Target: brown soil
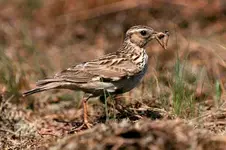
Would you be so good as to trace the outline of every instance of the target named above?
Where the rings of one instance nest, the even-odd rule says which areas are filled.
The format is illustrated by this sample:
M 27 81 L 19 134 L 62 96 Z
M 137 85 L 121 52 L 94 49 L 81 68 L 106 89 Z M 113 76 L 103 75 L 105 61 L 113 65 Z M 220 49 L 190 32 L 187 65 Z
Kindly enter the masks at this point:
M 226 119 L 225 94 L 225 66 L 226 54 L 225 49 L 226 3 L 222 0 L 186 2 L 185 0 L 159 1 L 127 1 L 112 0 L 107 2 L 98 0 L 94 1 L 90 0 L 78 1 L 67 0 L 55 1 L 48 0 L 42 1 L 19 0 L 21 1 L 0 1 L 0 88 L 1 92 L 0 105 L 0 149 L 49 149 L 53 150 L 68 149 L 123 149 L 182 150 L 186 149 L 193 150 L 221 150 L 226 149 L 225 123 Z M 45 92 L 24 98 L 20 97 L 22 92 L 35 87 L 35 82 L 40 79 L 46 78 L 63 69 L 84 61 L 97 58 L 118 48 L 123 39 L 123 35 L 128 28 L 138 24 L 148 25 L 159 31 L 170 30 L 170 36 L 168 50 L 164 50 L 154 41 L 146 48 L 150 57 L 149 62 L 149 71 L 140 85 L 132 91 L 123 95 L 115 100 L 109 99 L 107 107 L 97 99 L 89 100 L 89 120 L 93 125 L 91 129 L 84 129 L 77 131 L 71 131 L 82 123 L 81 92 L 75 92 L 64 90 L 56 90 Z

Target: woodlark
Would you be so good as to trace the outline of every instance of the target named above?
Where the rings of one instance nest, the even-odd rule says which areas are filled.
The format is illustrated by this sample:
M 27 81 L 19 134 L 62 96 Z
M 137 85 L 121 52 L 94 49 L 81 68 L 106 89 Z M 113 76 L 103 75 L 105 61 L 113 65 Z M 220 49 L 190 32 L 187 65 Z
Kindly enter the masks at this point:
M 90 129 L 90 124 L 88 123 L 87 112 L 87 102 L 89 98 L 98 96 L 103 97 L 107 93 L 111 95 L 121 94 L 129 91 L 135 87 L 140 81 L 144 75 L 147 70 L 148 66 L 148 55 L 146 54 L 145 47 L 150 40 L 156 39 L 165 50 L 169 35 L 167 31 L 163 32 L 155 32 L 152 28 L 145 26 L 138 25 L 130 28 L 126 33 L 125 38 L 120 48 L 115 52 L 106 55 L 98 59 L 93 60 L 78 64 L 65 70 L 57 74 L 52 78 L 41 80 L 37 82 L 37 87 L 22 94 L 24 96 L 52 89 L 61 89 L 80 90 L 85 93 L 82 100 L 83 104 L 83 124 L 80 129 L 85 126 Z

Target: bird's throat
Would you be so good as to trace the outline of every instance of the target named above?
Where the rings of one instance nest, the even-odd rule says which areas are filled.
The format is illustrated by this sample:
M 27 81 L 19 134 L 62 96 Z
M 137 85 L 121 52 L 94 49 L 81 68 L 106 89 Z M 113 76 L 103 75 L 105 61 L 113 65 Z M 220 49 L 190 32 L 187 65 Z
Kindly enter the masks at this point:
M 130 58 L 132 62 L 133 62 L 139 66 L 139 67 L 143 68 L 145 64 L 147 64 L 148 59 L 148 55 L 146 53 L 145 48 L 142 48 L 137 45 L 133 43 L 129 40 L 125 40 L 123 44 L 123 48 L 121 50 L 126 56 L 127 54 L 127 58 Z

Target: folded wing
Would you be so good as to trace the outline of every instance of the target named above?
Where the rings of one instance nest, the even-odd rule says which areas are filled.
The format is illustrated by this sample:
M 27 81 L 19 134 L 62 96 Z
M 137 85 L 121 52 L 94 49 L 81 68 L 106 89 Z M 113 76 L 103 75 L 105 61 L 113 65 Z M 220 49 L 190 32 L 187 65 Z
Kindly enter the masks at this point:
M 98 81 L 102 80 L 107 81 L 117 81 L 123 78 L 127 77 L 132 76 L 141 70 L 132 62 L 128 59 L 124 58 L 113 58 L 109 59 L 106 57 L 105 59 L 101 59 L 83 63 L 67 69 L 59 73 L 54 76 L 54 79 L 64 79 L 72 81 L 78 83 L 84 83 L 92 81 Z

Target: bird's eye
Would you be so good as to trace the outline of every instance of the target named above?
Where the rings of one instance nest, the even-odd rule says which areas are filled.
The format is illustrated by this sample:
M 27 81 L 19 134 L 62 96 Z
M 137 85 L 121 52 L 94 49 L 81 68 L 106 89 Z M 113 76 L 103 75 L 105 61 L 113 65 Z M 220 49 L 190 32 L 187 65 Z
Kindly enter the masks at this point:
M 147 35 L 147 31 L 143 30 L 139 32 L 141 33 L 140 34 L 143 36 Z

